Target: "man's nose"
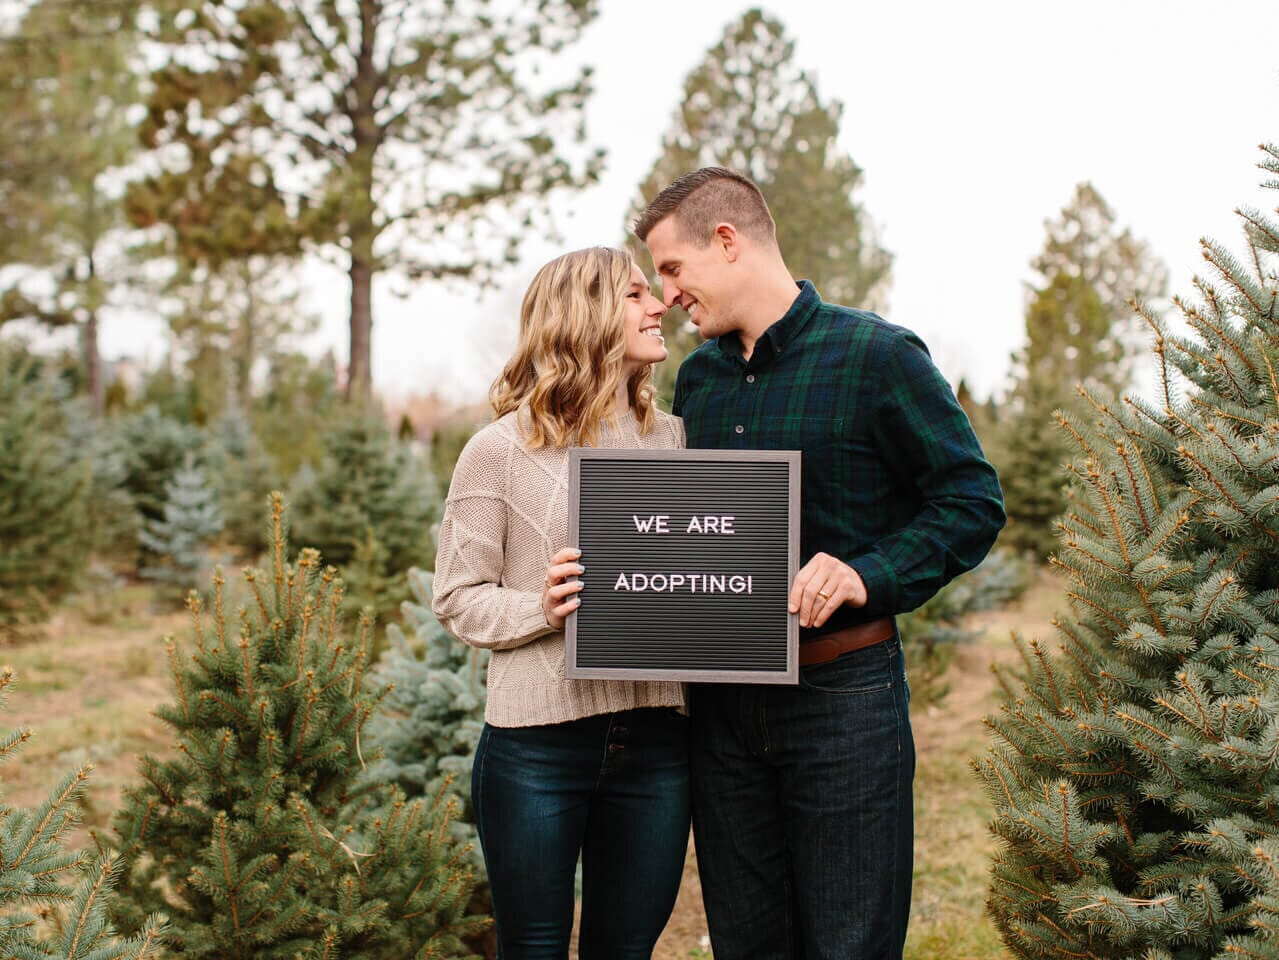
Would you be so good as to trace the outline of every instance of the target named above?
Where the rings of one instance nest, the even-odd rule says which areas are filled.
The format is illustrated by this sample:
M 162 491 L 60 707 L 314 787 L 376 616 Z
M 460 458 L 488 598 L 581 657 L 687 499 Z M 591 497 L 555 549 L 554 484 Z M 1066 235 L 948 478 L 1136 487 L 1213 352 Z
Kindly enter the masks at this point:
M 678 304 L 681 292 L 676 284 L 670 280 L 664 280 L 662 286 L 662 300 L 665 306 L 669 308 L 674 305 Z

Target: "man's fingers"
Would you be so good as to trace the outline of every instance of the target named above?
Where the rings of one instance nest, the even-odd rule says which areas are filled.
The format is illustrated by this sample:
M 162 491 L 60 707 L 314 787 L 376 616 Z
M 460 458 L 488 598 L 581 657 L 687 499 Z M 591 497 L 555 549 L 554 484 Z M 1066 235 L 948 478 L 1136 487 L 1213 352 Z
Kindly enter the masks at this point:
M 801 612 L 805 591 L 816 572 L 822 555 L 820 553 L 808 562 L 799 572 L 796 576 L 788 600 L 788 608 L 791 613 Z

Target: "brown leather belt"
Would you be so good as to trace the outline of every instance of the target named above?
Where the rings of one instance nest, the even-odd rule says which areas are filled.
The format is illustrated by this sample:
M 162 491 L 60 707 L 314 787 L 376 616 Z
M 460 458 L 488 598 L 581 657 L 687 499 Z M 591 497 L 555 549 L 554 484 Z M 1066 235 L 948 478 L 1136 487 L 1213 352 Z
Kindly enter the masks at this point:
M 893 618 L 885 617 L 877 620 L 844 628 L 799 644 L 799 666 L 806 666 L 828 662 L 844 654 L 870 646 L 893 637 L 895 627 Z

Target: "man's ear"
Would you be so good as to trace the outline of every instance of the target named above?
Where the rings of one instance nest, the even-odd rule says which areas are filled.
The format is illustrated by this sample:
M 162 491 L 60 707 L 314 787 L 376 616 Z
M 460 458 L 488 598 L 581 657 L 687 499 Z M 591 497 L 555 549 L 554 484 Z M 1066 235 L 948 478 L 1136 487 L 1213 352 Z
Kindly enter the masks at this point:
M 736 229 L 731 223 L 721 222 L 716 226 L 713 236 L 713 241 L 716 246 L 723 254 L 727 262 L 735 262 L 741 255 L 740 239 Z

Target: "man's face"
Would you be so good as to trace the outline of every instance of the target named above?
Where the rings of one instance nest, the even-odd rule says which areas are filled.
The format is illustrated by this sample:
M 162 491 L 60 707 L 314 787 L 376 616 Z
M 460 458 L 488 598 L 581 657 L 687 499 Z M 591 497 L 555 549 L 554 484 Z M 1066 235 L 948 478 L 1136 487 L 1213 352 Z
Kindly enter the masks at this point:
M 720 336 L 736 328 L 732 306 L 732 279 L 729 272 L 730 263 L 718 238 L 702 249 L 683 237 L 673 215 L 660 221 L 649 231 L 646 242 L 661 280 L 663 300 L 668 307 L 677 304 L 685 309 L 703 337 L 708 339 Z

